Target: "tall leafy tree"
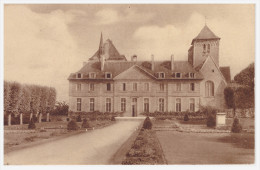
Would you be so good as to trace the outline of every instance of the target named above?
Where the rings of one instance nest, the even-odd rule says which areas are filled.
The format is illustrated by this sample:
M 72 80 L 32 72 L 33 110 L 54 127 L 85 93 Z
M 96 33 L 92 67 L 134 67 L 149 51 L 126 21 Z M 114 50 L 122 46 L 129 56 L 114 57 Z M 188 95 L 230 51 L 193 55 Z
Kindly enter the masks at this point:
M 33 114 L 36 114 L 40 109 L 40 102 L 41 90 L 39 86 L 33 85 L 31 87 L 31 96 L 30 109 Z
M 244 69 L 234 77 L 235 82 L 248 87 L 253 90 L 254 90 L 254 84 L 255 74 L 254 63 L 251 63 L 248 67 Z
M 10 105 L 9 107 L 10 103 L 10 83 L 5 81 L 4 82 L 4 113 L 7 114 L 8 114 L 8 113 L 10 110 Z
M 47 102 L 47 105 L 49 109 L 49 111 L 53 110 L 55 105 L 56 99 L 56 89 L 51 87 L 50 86 L 49 90 Z
M 49 92 L 48 87 L 42 87 L 40 88 L 41 92 L 40 95 L 41 93 L 40 98 L 40 112 L 43 114 L 45 114 L 47 110 L 47 100 L 48 94 Z
M 25 84 L 22 88 L 21 94 L 21 98 L 20 103 L 18 109 L 20 112 L 26 114 L 24 113 L 29 113 L 30 111 L 31 94 L 31 91 L 30 86 L 26 85 Z
M 21 97 L 21 85 L 19 83 L 15 82 L 14 82 L 10 84 L 10 101 L 9 99 L 10 112 L 14 114 L 18 113 L 18 108 Z

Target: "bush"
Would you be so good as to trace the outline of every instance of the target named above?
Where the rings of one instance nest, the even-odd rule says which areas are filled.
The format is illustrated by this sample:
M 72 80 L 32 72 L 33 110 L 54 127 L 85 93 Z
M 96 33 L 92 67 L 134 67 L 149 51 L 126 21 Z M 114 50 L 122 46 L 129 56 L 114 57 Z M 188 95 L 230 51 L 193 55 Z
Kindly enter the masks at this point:
M 184 119 L 184 121 L 189 121 L 189 119 L 188 114 L 185 114 Z
M 239 119 L 237 118 L 235 118 L 232 125 L 231 131 L 234 133 L 240 133 L 242 131 L 242 127 L 240 123 L 239 124 Z
M 112 116 L 111 119 L 111 121 L 116 121 L 115 116 Z
M 77 118 L 77 122 L 81 122 L 82 120 L 80 115 L 78 115 Z
M 78 130 L 79 127 L 78 127 L 77 123 L 73 120 L 71 120 L 68 124 L 67 126 L 67 130 Z
M 89 123 L 86 118 L 84 120 L 83 118 L 82 128 L 90 128 L 91 127 Z
M 152 129 L 152 123 L 149 117 L 146 117 L 145 121 L 144 119 L 143 128 L 146 129 Z
M 207 127 L 215 127 L 216 126 L 216 122 L 215 117 L 213 114 L 210 114 L 207 119 Z
M 36 126 L 33 120 L 34 119 L 30 120 L 28 127 L 28 129 L 36 129 Z

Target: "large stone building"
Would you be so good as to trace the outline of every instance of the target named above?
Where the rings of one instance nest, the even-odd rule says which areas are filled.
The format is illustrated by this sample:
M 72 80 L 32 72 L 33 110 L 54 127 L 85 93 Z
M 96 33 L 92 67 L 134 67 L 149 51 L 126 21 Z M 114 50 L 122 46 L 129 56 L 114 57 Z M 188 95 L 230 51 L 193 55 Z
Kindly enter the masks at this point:
M 83 67 L 77 72 L 70 74 L 69 79 L 69 107 L 71 111 L 78 112 L 91 112 L 95 111 L 106 112 L 124 112 L 124 116 L 137 116 L 143 112 L 152 112 L 156 111 L 165 112 L 170 112 L 197 111 L 200 105 L 211 105 L 219 108 L 224 106 L 224 99 L 223 90 L 230 81 L 230 67 L 219 67 L 219 45 L 220 39 L 206 25 L 197 36 L 192 40 L 191 45 L 188 51 L 188 61 L 175 61 L 173 56 L 167 61 L 154 61 L 153 54 L 150 61 L 139 61 L 136 55 L 132 56 L 131 61 L 127 61 L 126 57 L 118 52 L 111 40 L 107 40 L 103 43 L 102 34 L 100 40 L 99 49 L 88 61 L 83 63 Z

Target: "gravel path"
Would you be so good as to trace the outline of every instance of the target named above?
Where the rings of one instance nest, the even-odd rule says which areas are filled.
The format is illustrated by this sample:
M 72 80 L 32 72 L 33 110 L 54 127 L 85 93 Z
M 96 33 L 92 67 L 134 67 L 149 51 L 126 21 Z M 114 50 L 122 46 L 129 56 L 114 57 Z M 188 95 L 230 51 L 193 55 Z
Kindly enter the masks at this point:
M 4 155 L 4 164 L 15 165 L 92 165 L 109 164 L 109 160 L 120 147 L 130 136 L 135 130 L 142 121 L 119 121 L 114 124 L 110 126 L 81 134 L 75 135 L 69 137 L 39 145 L 11 152 Z

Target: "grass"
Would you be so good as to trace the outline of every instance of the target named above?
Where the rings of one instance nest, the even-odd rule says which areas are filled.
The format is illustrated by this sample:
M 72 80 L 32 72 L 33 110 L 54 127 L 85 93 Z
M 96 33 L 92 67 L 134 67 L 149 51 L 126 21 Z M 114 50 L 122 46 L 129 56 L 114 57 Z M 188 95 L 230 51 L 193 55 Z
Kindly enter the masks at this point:
M 218 141 L 225 143 L 231 143 L 235 146 L 241 148 L 250 149 L 254 149 L 255 147 L 255 139 L 254 134 L 250 133 L 232 133 L 228 136 L 223 137 L 219 138 L 218 137 Z
M 179 123 L 184 124 L 198 125 L 206 125 L 206 121 L 208 120 L 204 119 L 198 120 L 194 120 L 190 119 L 189 121 L 180 120 Z

